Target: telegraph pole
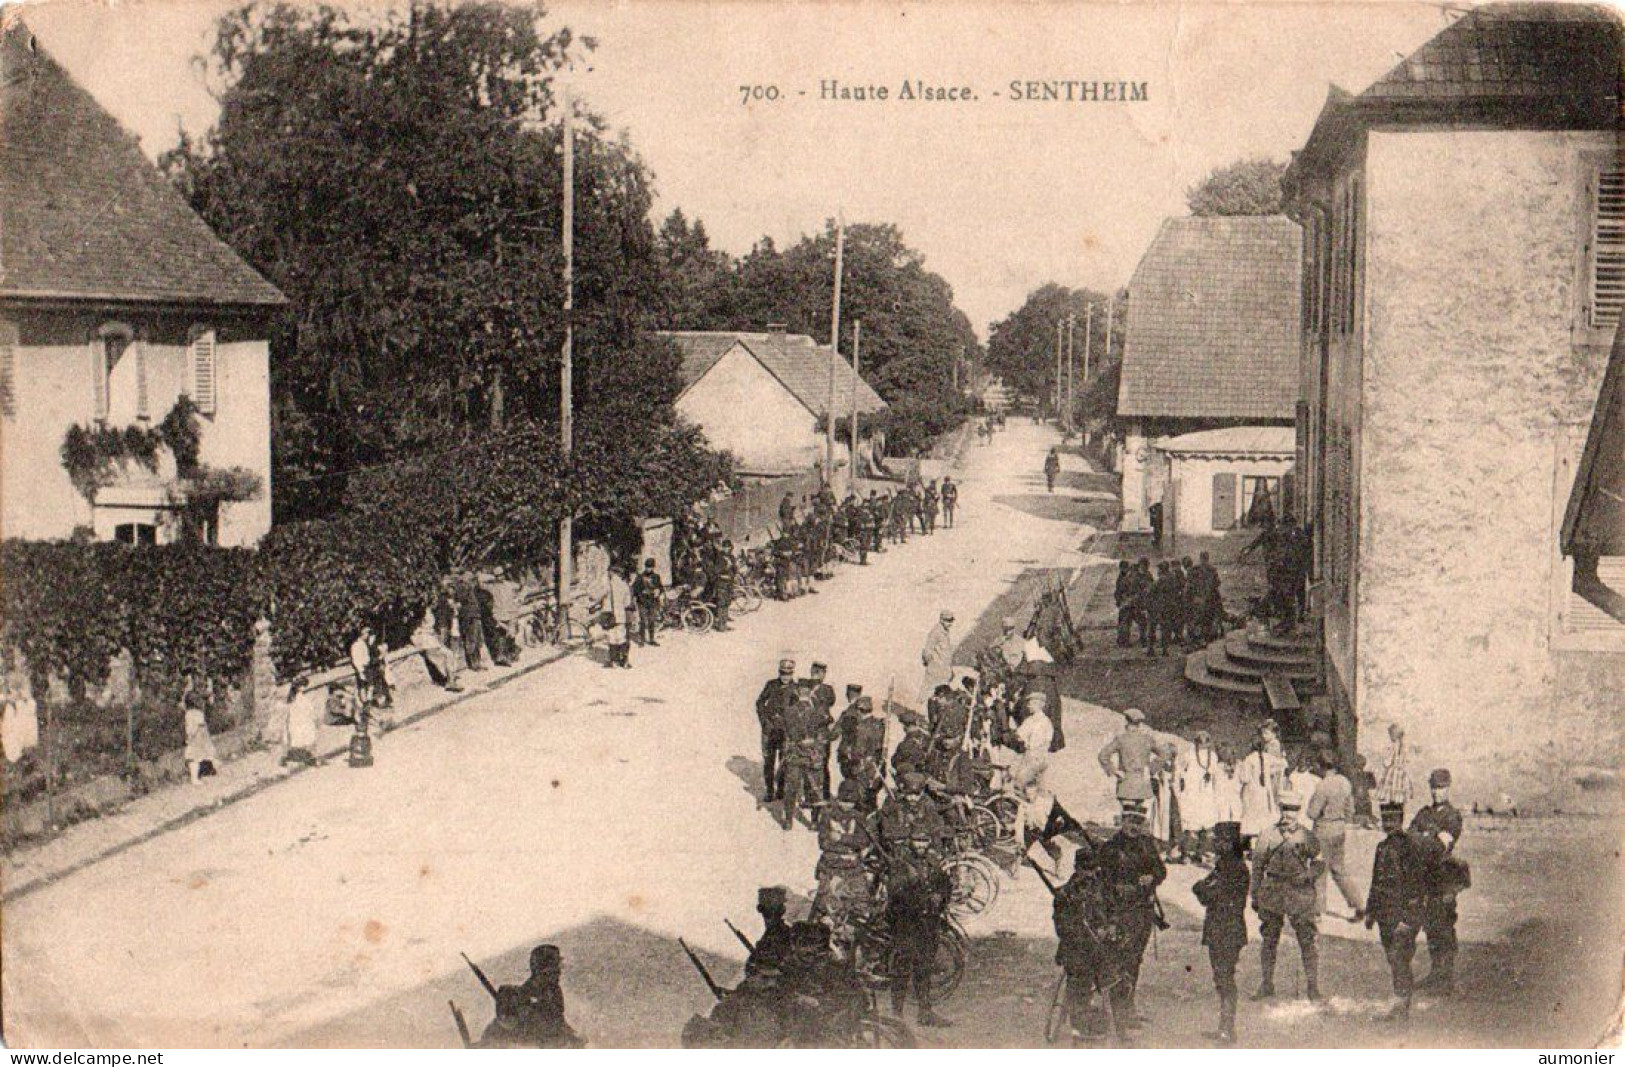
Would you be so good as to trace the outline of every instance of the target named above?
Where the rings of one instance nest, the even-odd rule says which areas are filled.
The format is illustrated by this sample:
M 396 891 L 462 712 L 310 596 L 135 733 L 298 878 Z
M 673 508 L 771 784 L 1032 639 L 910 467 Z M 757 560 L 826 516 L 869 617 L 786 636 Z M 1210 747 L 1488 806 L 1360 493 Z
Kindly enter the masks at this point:
M 853 482 L 856 478 L 859 435 L 858 428 L 858 388 L 860 379 L 859 362 L 861 355 L 861 335 L 862 319 L 854 321 L 853 330 L 854 334 L 851 382 L 851 405 L 849 430 L 851 474 Z
M 1105 343 L 1106 347 L 1105 359 L 1108 363 L 1111 355 L 1112 335 L 1115 305 L 1115 292 L 1108 297 L 1108 309 L 1106 325 Z
M 831 323 L 831 357 L 828 370 L 828 395 L 826 407 L 826 449 L 824 479 L 833 492 L 834 482 L 834 389 L 835 373 L 834 366 L 839 353 L 840 310 L 841 304 L 844 242 L 844 212 L 838 216 L 836 242 Z
M 1056 352 L 1055 375 L 1055 407 L 1058 427 L 1060 422 L 1062 407 L 1062 340 L 1064 325 L 1059 317 L 1056 322 Z
M 1093 305 L 1091 301 L 1086 307 L 1085 342 L 1083 365 L 1083 380 L 1085 389 L 1088 388 L 1090 368 L 1092 333 L 1092 321 Z
M 560 388 L 560 419 L 561 451 L 567 465 L 573 453 L 573 300 L 574 142 L 573 97 L 567 84 L 563 89 L 563 201 L 562 220 L 564 336 L 561 357 Z M 567 512 L 560 520 L 558 530 L 559 558 L 556 596 L 560 621 L 568 620 L 568 604 L 573 578 L 573 516 Z
M 1076 313 L 1069 313 L 1066 322 L 1066 402 L 1065 425 L 1068 430 L 1073 429 L 1073 418 L 1075 386 L 1074 331 L 1076 320 Z

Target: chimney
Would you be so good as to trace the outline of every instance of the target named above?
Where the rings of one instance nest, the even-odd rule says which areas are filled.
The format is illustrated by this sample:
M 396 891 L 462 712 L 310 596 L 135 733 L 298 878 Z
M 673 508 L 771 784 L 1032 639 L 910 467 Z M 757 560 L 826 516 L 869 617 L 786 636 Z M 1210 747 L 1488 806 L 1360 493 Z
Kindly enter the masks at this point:
M 767 326 L 767 332 L 774 340 L 783 341 L 787 333 L 787 323 L 769 323 Z

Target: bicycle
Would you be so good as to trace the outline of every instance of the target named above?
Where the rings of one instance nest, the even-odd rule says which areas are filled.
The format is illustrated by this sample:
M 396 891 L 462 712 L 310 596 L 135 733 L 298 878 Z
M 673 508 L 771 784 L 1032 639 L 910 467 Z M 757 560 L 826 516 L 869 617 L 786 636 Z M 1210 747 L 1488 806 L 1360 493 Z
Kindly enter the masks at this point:
M 682 630 L 698 634 L 710 631 L 715 621 L 715 606 L 705 602 L 686 590 L 678 590 L 668 595 L 658 626 L 660 630 Z

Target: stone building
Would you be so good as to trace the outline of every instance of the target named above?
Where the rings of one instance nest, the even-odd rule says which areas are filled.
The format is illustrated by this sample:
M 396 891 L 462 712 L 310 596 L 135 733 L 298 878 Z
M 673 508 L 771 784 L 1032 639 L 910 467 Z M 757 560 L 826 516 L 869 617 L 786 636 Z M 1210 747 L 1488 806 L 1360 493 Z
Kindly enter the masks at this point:
M 1125 427 L 1122 463 L 1123 530 L 1146 530 L 1149 504 L 1163 502 L 1165 526 L 1179 505 L 1168 490 L 1168 458 L 1156 450 L 1159 439 L 1203 431 L 1244 427 L 1291 427 L 1297 393 L 1299 270 L 1299 226 L 1284 216 L 1188 217 L 1166 219 L 1130 279 L 1117 415 Z M 1287 483 L 1278 477 L 1271 488 L 1282 495 Z
M 283 296 L 216 237 L 142 153 L 135 140 L 37 45 L 21 20 L 11 19 L 0 39 L 3 115 L 0 121 L 0 416 L 0 530 L 5 537 L 60 538 L 86 527 L 98 538 L 157 543 L 175 538 L 182 513 L 198 518 L 200 501 L 212 500 L 199 523 L 203 537 L 227 545 L 254 545 L 269 528 L 271 514 L 268 338 L 272 319 L 286 303 Z M 170 448 L 119 450 L 125 440 L 148 441 L 183 394 L 199 411 L 198 469 L 179 472 Z M 64 442 L 73 427 L 107 466 L 105 484 L 76 488 L 63 457 Z
M 826 445 L 820 422 L 829 407 L 832 382 L 836 420 L 851 414 L 855 389 L 858 412 L 869 415 L 886 409 L 886 404 L 843 358 L 805 336 L 771 330 L 766 332 L 678 331 L 662 334 L 676 344 L 682 354 L 682 390 L 675 403 L 676 412 L 703 428 L 712 447 L 732 453 L 742 474 L 763 477 L 803 473 L 823 465 Z M 848 466 L 846 443 L 836 440 L 837 470 Z
M 1335 89 L 1283 179 L 1291 212 L 1304 226 L 1299 510 L 1315 532 L 1316 579 L 1330 695 L 1346 751 L 1377 752 L 1389 723 L 1404 723 L 1420 766 L 1451 765 L 1468 796 L 1567 797 L 1594 762 L 1617 765 L 1625 697 L 1625 624 L 1616 617 L 1578 612 L 1562 538 L 1565 511 L 1625 295 L 1625 172 L 1618 154 L 1620 26 L 1610 13 L 1591 7 L 1513 4 L 1474 8 L 1357 96 Z

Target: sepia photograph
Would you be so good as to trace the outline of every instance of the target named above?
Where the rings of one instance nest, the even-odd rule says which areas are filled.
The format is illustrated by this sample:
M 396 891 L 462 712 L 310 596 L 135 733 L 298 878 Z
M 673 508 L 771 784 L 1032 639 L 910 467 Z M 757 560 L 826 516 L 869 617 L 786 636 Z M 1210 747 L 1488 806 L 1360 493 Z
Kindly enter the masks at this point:
M 1625 1018 L 1625 165 L 1620 149 L 1625 9 L 1608 3 L 1228 0 L 37 0 L 0 5 L 0 1034 L 6 1050 L 365 1049 L 1570 1049 L 1563 1062 L 1609 1063 Z

